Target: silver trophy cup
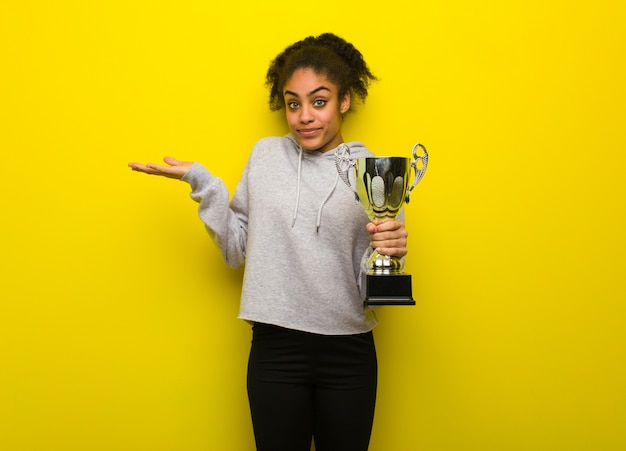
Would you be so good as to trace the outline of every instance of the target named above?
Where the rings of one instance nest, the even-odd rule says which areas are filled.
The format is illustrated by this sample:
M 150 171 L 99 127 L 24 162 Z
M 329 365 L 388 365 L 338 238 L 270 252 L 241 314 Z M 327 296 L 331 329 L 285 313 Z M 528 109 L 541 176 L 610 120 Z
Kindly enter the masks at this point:
M 349 146 L 341 145 L 335 153 L 337 169 L 342 179 L 353 191 L 357 200 L 374 223 L 397 218 L 404 204 L 409 202 L 410 194 L 425 173 L 428 162 L 428 154 L 424 146 L 418 143 L 412 148 L 413 159 L 401 157 L 371 157 L 351 159 Z M 367 260 L 365 305 L 415 305 L 412 293 L 411 276 L 403 272 L 403 263 L 400 258 L 379 254 L 375 249 Z M 412 168 L 414 172 L 413 181 L 410 177 Z

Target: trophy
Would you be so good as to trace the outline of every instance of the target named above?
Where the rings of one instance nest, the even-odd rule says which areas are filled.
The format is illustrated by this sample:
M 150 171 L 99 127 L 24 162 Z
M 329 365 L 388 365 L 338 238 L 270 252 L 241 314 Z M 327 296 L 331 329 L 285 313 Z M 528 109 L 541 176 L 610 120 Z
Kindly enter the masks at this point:
M 413 159 L 401 157 L 369 157 L 350 159 L 350 148 L 344 144 L 340 145 L 335 154 L 335 161 L 340 177 L 353 191 L 356 198 L 372 221 L 383 221 L 397 218 L 403 205 L 409 202 L 409 195 L 424 175 L 428 161 L 428 154 L 424 146 L 418 143 L 412 148 Z M 415 305 L 412 294 L 411 276 L 403 272 L 403 262 L 399 257 L 381 255 L 375 249 L 366 261 L 366 288 L 365 305 Z M 411 185 L 410 178 L 411 168 L 415 174 Z

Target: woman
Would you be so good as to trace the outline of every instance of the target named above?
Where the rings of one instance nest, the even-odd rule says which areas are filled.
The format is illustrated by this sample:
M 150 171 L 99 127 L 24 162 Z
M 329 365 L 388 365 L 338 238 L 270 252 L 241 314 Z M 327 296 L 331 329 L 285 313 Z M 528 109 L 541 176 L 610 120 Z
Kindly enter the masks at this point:
M 229 265 L 235 267 L 246 264 L 239 317 L 253 324 L 253 336 L 248 369 L 248 393 L 257 449 L 261 451 L 310 451 L 312 438 L 318 451 L 363 451 L 368 449 L 374 413 L 377 378 L 377 362 L 372 330 L 377 322 L 374 312 L 364 306 L 361 293 L 363 261 L 374 247 L 382 254 L 404 257 L 407 233 L 402 222 L 393 220 L 372 224 L 349 188 L 339 181 L 334 156 L 337 146 L 348 145 L 353 158 L 373 156 L 360 142 L 344 143 L 341 130 L 344 117 L 350 110 L 353 98 L 365 100 L 369 83 L 375 79 L 358 50 L 340 37 L 328 33 L 315 37 L 311 36 L 288 47 L 273 60 L 268 71 L 266 84 L 270 89 L 270 109 L 284 109 L 290 133 L 283 137 L 270 137 L 259 140 L 253 149 L 232 200 L 223 182 L 198 163 L 165 158 L 166 165 L 130 163 L 132 170 L 183 180 L 192 186 L 191 197 L 199 203 L 199 215 Z

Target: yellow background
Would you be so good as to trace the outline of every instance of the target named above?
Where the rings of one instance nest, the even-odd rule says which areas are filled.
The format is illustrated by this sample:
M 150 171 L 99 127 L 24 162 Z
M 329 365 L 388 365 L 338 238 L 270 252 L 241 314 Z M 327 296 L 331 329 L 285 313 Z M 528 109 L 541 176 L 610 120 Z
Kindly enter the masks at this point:
M 280 113 L 269 113 L 264 77 L 269 60 L 288 44 L 307 35 L 332 31 L 355 43 L 379 78 L 365 105 L 347 119 L 345 138 L 362 140 L 377 154 L 409 155 L 414 142 L 422 142 L 430 150 L 430 166 L 406 210 L 411 245 L 405 270 L 412 274 L 417 307 L 383 309 L 377 334 L 381 385 L 371 451 L 618 451 L 626 448 L 625 352 L 626 248 L 625 104 L 626 8 L 623 1 L 416 1 L 372 3 L 323 0 L 316 2 L 277 2 L 3 0 L 0 4 L 0 147 L 2 155 L 0 261 L 0 449 L 8 451 L 195 450 L 246 451 L 254 448 L 244 385 L 250 327 L 235 318 L 242 272 L 227 268 L 202 228 L 186 184 L 130 172 L 127 161 L 155 162 L 165 155 L 202 162 L 234 188 L 252 144 L 261 136 L 286 133 Z

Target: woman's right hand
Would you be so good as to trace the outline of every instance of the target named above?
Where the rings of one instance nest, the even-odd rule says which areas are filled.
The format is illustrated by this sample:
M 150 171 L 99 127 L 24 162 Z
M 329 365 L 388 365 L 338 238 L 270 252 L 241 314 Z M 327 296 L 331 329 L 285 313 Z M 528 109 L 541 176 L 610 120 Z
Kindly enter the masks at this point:
M 128 165 L 133 171 L 142 172 L 148 174 L 161 176 L 180 180 L 191 167 L 194 162 L 183 162 L 171 157 L 165 157 L 164 160 L 167 166 L 152 164 L 153 163 L 142 164 L 134 162 L 130 162 Z

